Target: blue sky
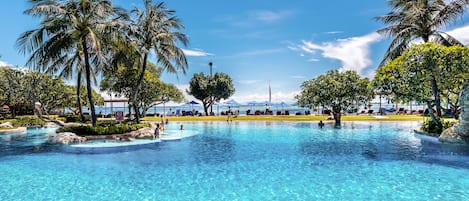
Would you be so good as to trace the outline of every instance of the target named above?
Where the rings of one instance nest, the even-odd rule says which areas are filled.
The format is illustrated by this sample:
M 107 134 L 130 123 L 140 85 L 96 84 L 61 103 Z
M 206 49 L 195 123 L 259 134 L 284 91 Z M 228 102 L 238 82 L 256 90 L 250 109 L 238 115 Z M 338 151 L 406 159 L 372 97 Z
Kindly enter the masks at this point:
M 174 10 L 185 26 L 184 32 L 189 36 L 190 44 L 184 48 L 189 60 L 189 68 L 186 75 L 164 74 L 162 80 L 176 85 L 181 89 L 187 88 L 190 79 L 194 73 L 201 72 L 209 74 L 208 62 L 213 62 L 213 72 L 225 72 L 232 77 L 236 90 L 232 98 L 240 102 L 268 100 L 268 87 L 270 81 L 273 102 L 293 102 L 302 82 L 333 69 L 354 69 L 364 76 L 372 76 L 390 41 L 374 32 L 385 25 L 374 20 L 373 17 L 386 14 L 390 10 L 385 0 L 371 0 L 349 1 L 340 0 L 314 1 L 309 0 L 283 1 L 262 0 L 252 1 L 243 0 L 231 1 L 201 0 L 197 1 L 177 0 L 166 1 L 167 7 Z M 5 1 L 0 8 L 0 23 L 2 27 L 0 34 L 0 64 L 24 66 L 27 56 L 20 55 L 15 47 L 15 41 L 21 33 L 37 26 L 38 21 L 22 13 L 29 5 L 24 1 Z M 469 44 L 469 23 L 465 17 L 445 29 L 465 44 Z M 115 4 L 130 9 L 142 4 L 142 0 L 114 0 Z

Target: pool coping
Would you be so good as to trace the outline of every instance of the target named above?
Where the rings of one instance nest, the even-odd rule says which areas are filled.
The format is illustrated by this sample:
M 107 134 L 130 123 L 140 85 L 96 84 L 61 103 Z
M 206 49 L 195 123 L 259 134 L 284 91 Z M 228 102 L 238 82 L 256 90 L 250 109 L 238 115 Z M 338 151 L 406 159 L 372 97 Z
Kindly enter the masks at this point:
M 26 131 L 27 129 L 27 127 L 20 127 L 16 128 L 3 130 L 0 130 L 0 134 L 15 133 L 21 133 Z

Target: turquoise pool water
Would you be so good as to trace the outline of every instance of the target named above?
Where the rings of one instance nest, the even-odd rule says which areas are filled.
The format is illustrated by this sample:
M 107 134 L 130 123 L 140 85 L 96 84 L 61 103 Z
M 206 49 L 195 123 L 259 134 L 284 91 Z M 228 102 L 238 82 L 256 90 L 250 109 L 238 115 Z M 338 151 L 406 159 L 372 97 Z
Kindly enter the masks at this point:
M 176 141 L 162 142 L 110 150 L 105 148 L 89 150 L 71 149 L 67 146 L 45 145 L 46 134 L 52 130 L 30 130 L 25 134 L 0 135 L 0 200 L 469 200 L 469 148 L 463 146 L 443 145 L 433 140 L 413 136 L 412 129 L 419 126 L 416 122 L 362 122 L 346 123 L 342 129 L 333 129 L 328 125 L 319 130 L 316 123 L 264 122 L 234 122 L 230 126 L 226 122 L 184 123 L 185 132 L 195 132 L 195 135 Z M 179 126 L 173 123 L 169 128 L 176 130 Z

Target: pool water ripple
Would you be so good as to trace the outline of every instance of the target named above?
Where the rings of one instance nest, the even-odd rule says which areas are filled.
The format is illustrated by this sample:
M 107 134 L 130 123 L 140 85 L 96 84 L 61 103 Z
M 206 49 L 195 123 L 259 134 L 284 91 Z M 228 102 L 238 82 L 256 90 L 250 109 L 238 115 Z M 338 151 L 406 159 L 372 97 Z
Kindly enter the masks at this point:
M 412 133 L 412 129 L 418 127 L 417 122 L 360 122 L 346 123 L 342 129 L 334 129 L 328 125 L 320 130 L 315 123 L 268 122 L 234 122 L 230 125 L 225 122 L 195 122 L 183 124 L 188 131 L 197 131 L 198 134 L 178 141 L 160 142 L 134 149 L 127 149 L 115 152 L 79 153 L 63 152 L 63 147 L 37 143 L 44 134 L 29 132 L 24 137 L 12 138 L 4 142 L 5 135 L 0 138 L 0 146 L 9 147 L 9 151 L 0 153 L 0 185 L 0 200 L 433 200 L 469 200 L 469 163 L 469 147 L 440 144 L 434 141 L 423 140 Z M 177 129 L 179 124 L 173 124 L 168 129 Z M 42 151 L 35 151 L 29 147 L 39 147 Z

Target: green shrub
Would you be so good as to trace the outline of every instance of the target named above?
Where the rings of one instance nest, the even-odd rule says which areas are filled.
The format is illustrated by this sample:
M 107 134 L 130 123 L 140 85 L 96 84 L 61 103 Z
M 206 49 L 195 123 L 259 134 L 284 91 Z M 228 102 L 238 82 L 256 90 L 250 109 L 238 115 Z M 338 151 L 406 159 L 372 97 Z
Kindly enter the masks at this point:
M 63 114 L 65 115 L 60 115 L 59 118 L 64 118 L 65 123 L 76 122 L 81 122 L 81 120 L 80 115 L 70 114 Z M 84 115 L 85 119 L 85 121 L 89 121 L 90 120 L 90 116 L 88 115 Z
M 113 123 L 115 124 L 107 123 L 100 123 L 95 127 L 89 125 L 67 126 L 63 128 L 58 129 L 57 132 L 72 132 L 76 134 L 81 136 L 94 135 L 102 135 L 121 134 L 137 130 L 141 128 L 147 127 L 150 125 L 146 124 L 119 124 Z
M 36 126 L 38 127 L 42 127 L 47 123 L 37 118 L 31 117 L 19 117 L 10 121 L 14 127 L 32 127 Z
M 438 128 L 435 122 L 430 119 L 424 121 L 421 127 L 421 130 L 426 132 L 433 136 L 439 136 L 443 130 L 447 130 L 446 129 L 451 127 L 458 122 L 454 121 L 446 121 L 442 119 L 441 121 L 442 125 L 442 128 Z

